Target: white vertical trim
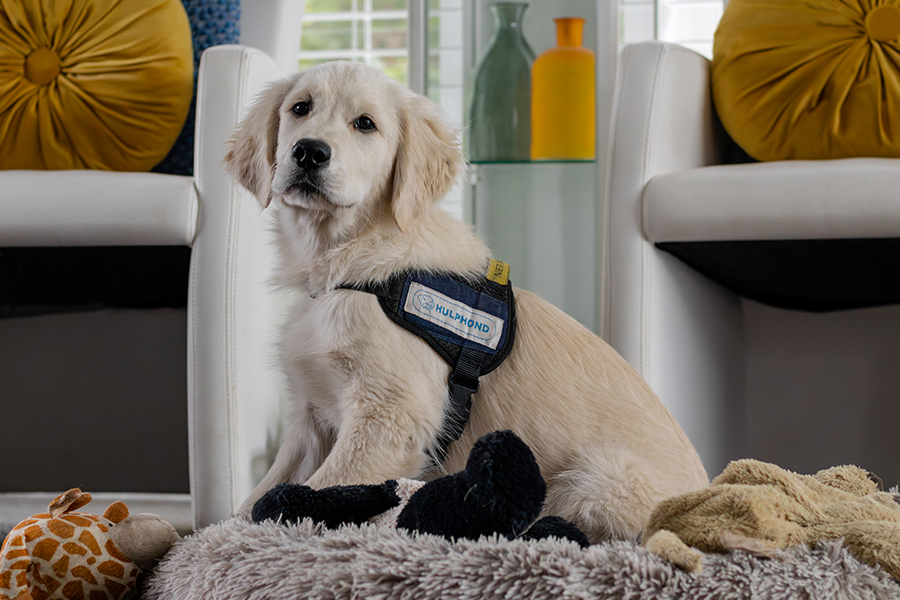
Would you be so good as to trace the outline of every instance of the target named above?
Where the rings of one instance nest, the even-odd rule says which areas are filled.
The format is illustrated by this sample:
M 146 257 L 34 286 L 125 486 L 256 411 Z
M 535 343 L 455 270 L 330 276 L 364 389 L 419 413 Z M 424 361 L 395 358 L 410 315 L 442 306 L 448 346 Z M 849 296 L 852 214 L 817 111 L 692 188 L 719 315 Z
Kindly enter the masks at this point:
M 366 64 L 372 64 L 373 37 L 373 25 L 371 19 L 366 19 L 365 22 L 364 33 L 364 42 L 363 53 Z M 366 16 L 371 15 L 373 9 L 372 4 L 372 0 L 364 0 L 362 11 Z
M 247 2 L 240 14 L 240 44 L 259 49 L 271 56 L 286 73 L 294 73 L 297 69 L 298 52 L 301 42 L 302 28 L 299 24 L 304 20 L 304 0 L 253 0 L 252 10 Z
M 409 55 L 408 70 L 408 86 L 415 92 L 423 95 L 427 94 L 428 71 L 428 8 L 425 0 L 408 0 L 408 38 L 407 43 Z
M 660 11 L 661 9 L 660 4 L 660 0 L 653 0 L 654 9 L 653 14 L 653 23 L 654 39 L 660 39 L 661 24 L 660 23 Z
M 595 62 L 596 87 L 595 91 L 596 145 L 596 159 L 599 202 L 597 213 L 597 250 L 598 254 L 596 280 L 596 294 L 597 302 L 596 329 L 602 338 L 608 336 L 609 326 L 607 287 L 609 278 L 608 251 L 609 238 L 608 229 L 610 219 L 609 215 L 610 167 L 613 121 L 613 109 L 617 79 L 619 39 L 619 17 L 620 13 L 619 0 L 611 0 L 597 4 L 597 35 L 598 45 Z
M 656 22 L 656 32 L 655 39 L 672 42 L 688 47 L 704 55 L 710 59 L 712 55 L 712 40 L 723 10 L 724 4 L 723 0 L 655 0 L 656 8 L 655 14 Z
M 463 0 L 463 37 L 462 41 L 463 61 L 464 101 L 462 130 L 468 126 L 467 120 L 469 107 L 467 106 L 470 80 L 477 56 L 477 35 L 478 21 L 475 15 L 477 8 L 477 0 Z M 475 205 L 477 186 L 478 169 L 477 165 L 469 165 L 467 173 L 463 175 L 461 184 L 461 220 L 476 226 Z M 465 137 L 461 132 L 460 138 Z

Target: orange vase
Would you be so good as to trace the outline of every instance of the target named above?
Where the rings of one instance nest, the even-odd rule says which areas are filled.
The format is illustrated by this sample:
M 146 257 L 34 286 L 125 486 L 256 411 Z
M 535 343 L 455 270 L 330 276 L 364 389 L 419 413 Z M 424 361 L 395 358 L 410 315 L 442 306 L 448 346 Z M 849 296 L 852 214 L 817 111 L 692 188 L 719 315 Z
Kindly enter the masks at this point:
M 595 54 L 582 46 L 584 18 L 556 18 L 557 46 L 541 54 L 535 61 L 532 68 L 532 110 L 531 117 L 532 135 L 531 156 L 532 160 L 547 159 L 593 159 L 595 155 Z

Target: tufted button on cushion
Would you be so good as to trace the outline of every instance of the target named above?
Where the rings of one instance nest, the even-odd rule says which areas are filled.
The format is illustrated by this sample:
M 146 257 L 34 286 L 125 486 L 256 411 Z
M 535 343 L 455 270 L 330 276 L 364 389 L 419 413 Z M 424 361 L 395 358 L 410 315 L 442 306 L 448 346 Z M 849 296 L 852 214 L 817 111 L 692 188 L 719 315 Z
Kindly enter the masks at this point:
M 179 0 L 31 0 L 27 2 L 0 2 L 0 169 L 97 169 L 144 172 L 158 163 L 168 153 L 184 123 L 192 98 L 193 64 L 191 33 L 186 12 Z
M 759 160 L 822 159 L 857 157 L 900 157 L 900 0 L 729 0 L 715 36 L 712 66 L 712 84 L 715 107 L 729 135 L 752 157 Z
M 900 10 L 896 6 L 886 5 L 875 7 L 867 14 L 864 22 L 867 35 L 875 40 L 882 42 L 896 42 L 900 36 Z
M 25 59 L 25 78 L 34 84 L 39 86 L 48 84 L 53 81 L 60 71 L 60 61 L 58 55 L 51 48 L 41 47 L 31 52 Z

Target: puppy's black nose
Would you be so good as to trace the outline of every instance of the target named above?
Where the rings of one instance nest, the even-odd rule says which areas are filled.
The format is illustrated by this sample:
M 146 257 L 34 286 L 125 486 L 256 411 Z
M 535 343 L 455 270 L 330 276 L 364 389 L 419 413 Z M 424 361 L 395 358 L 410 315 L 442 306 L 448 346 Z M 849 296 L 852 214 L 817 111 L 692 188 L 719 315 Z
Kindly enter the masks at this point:
M 292 152 L 294 159 L 299 166 L 306 169 L 317 169 L 327 165 L 331 157 L 331 148 L 325 143 L 319 140 L 311 139 L 302 139 L 295 143 Z

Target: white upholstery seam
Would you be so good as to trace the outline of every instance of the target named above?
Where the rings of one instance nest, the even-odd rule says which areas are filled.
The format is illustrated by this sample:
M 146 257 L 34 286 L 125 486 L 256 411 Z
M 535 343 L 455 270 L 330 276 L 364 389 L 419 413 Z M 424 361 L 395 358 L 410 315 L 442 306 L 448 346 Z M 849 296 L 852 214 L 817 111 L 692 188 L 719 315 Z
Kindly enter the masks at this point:
M 606 250 L 605 255 L 607 282 L 605 292 L 606 296 L 601 298 L 601 302 L 607 305 L 601 307 L 603 316 L 600 324 L 603 335 L 607 341 L 613 340 L 613 320 L 611 316 L 612 312 L 613 284 L 614 274 L 611 257 L 612 253 L 611 237 L 612 233 L 612 192 L 614 188 L 613 181 L 617 154 L 615 146 L 616 118 L 621 92 L 621 83 L 618 79 L 626 72 L 626 66 L 631 53 L 631 48 L 626 46 L 622 52 L 621 67 L 617 75 L 617 84 L 611 115 L 610 137 L 612 141 L 609 162 L 609 180 L 607 184 L 609 191 L 606 208 L 605 237 Z
M 190 261 L 189 278 L 189 292 L 190 302 L 189 313 L 190 341 L 189 354 L 190 380 L 189 403 L 189 435 L 190 451 L 189 477 L 191 501 L 191 510 L 192 526 L 199 525 L 199 503 L 197 499 L 199 471 L 198 467 L 197 412 L 198 397 L 197 374 L 197 363 L 198 359 L 197 346 L 197 282 L 196 255 L 194 248 L 198 227 L 196 225 L 191 245 L 192 249 Z M 197 187 L 198 178 L 200 173 L 198 148 L 203 135 L 203 119 L 196 119 L 193 173 L 194 180 L 193 185 L 198 205 L 197 216 L 199 221 L 199 191 Z M 195 107 L 200 107 L 202 88 L 198 83 L 198 94 Z
M 191 199 L 187 217 L 187 223 L 186 230 L 188 234 L 186 237 L 187 244 L 192 247 L 196 239 L 198 229 L 199 209 L 199 193 L 196 186 L 196 179 L 192 177 L 191 194 Z M 196 171 L 196 167 L 193 169 Z
M 238 426 L 235 413 L 237 380 L 236 365 L 236 344 L 234 338 L 236 334 L 237 276 L 238 271 L 237 250 L 240 233 L 240 197 L 234 183 L 229 183 L 229 234 L 226 257 L 226 288 L 225 293 L 226 301 L 225 310 L 226 332 L 225 346 L 226 362 L 226 411 L 228 423 L 228 469 L 231 483 L 229 487 L 232 507 L 237 507 L 239 500 L 236 496 L 236 461 L 238 437 L 237 432 Z M 241 119 L 248 83 L 250 53 L 245 48 L 241 53 L 238 75 L 236 100 L 234 116 L 235 123 Z
M 196 436 L 193 432 L 197 431 L 196 423 L 197 415 L 196 405 L 197 395 L 197 352 L 196 348 L 197 338 L 196 324 L 197 318 L 196 292 L 190 295 L 189 320 L 191 345 L 188 350 L 190 371 L 189 376 L 190 389 L 189 396 L 192 400 L 189 404 L 189 413 L 190 451 L 189 478 L 191 501 L 192 526 L 198 524 L 197 482 L 196 463 L 197 459 Z M 189 290 L 196 291 L 196 268 L 195 259 L 192 252 L 189 273 Z
M 606 281 L 600 281 L 600 319 L 599 328 L 601 337 L 607 341 L 612 340 L 612 288 L 613 272 L 611 254 L 612 256 L 612 198 L 614 165 L 616 160 L 615 140 L 616 136 L 616 116 L 619 104 L 619 94 L 614 91 L 620 89 L 621 83 L 620 79 L 631 52 L 627 47 L 622 51 L 622 66 L 616 71 L 616 84 L 613 93 L 613 104 L 610 113 L 607 146 L 607 154 L 609 166 L 606 173 L 606 200 L 603 207 L 603 237 L 601 241 L 603 262 L 600 274 L 606 277 Z

